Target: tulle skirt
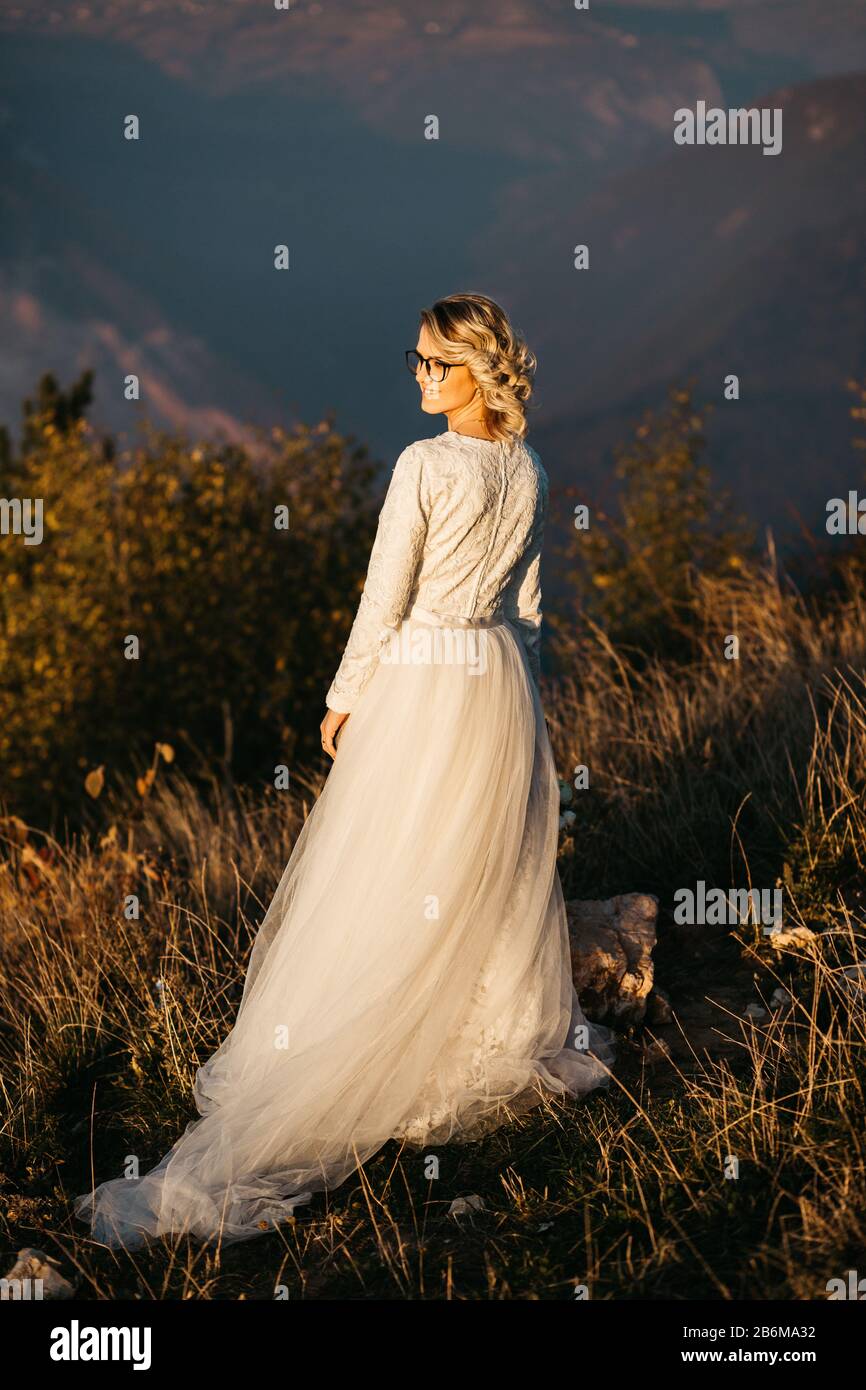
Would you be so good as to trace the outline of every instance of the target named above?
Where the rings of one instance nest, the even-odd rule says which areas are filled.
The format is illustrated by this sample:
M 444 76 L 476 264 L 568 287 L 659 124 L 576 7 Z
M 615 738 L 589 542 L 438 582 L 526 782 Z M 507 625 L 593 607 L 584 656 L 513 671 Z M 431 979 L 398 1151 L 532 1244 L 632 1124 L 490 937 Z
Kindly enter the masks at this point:
M 472 626 L 415 609 L 393 637 L 338 740 L 338 753 L 321 796 L 308 817 L 255 940 L 236 1023 L 221 1047 L 197 1072 L 194 1097 L 200 1114 L 162 1161 L 144 1177 L 110 1180 L 75 1202 L 98 1240 L 128 1249 L 158 1235 L 188 1232 L 200 1238 L 242 1239 L 272 1228 L 318 1191 L 336 1187 L 391 1137 L 424 1147 L 479 1137 L 549 1095 L 581 1095 L 608 1083 L 614 1052 L 612 1033 L 585 1020 L 574 993 L 564 901 L 556 868 L 560 795 L 541 707 L 517 632 L 503 620 Z

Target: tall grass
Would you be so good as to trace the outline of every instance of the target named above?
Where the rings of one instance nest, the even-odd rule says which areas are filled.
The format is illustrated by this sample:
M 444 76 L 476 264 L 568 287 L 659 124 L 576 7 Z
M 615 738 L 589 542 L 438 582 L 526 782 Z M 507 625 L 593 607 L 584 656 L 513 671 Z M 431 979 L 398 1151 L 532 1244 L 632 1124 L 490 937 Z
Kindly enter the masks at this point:
M 561 869 L 574 895 L 596 896 L 638 884 L 668 897 L 673 887 L 698 879 L 743 884 L 748 876 L 799 882 L 801 907 L 822 914 L 827 896 L 862 875 L 866 854 L 863 801 L 866 701 L 866 597 L 855 583 L 818 604 L 808 602 L 779 578 L 770 556 L 765 566 L 733 579 L 699 578 L 693 601 L 698 622 L 693 662 L 675 666 L 612 646 L 601 630 L 590 624 L 559 635 L 560 663 L 571 674 L 559 680 L 548 703 L 548 720 L 558 765 L 565 777 L 580 763 L 589 767 L 590 788 L 575 799 L 576 823 Z M 726 635 L 739 636 L 739 659 L 724 659 Z
M 120 1171 L 130 1153 L 145 1167 L 165 1153 L 191 1116 L 190 1079 L 231 1025 L 252 937 L 320 782 L 312 775 L 296 795 L 256 797 L 216 782 L 204 795 L 172 768 L 141 797 L 133 785 L 118 791 L 101 828 L 59 844 L 12 819 L 4 822 L 0 880 L 0 973 L 4 1167 L 0 1221 L 4 1251 L 36 1244 L 56 1255 L 87 1297 L 272 1298 L 281 1287 L 295 1298 L 557 1299 L 586 1286 L 592 1297 L 824 1298 L 827 1280 L 866 1260 L 865 997 L 848 971 L 866 957 L 863 902 L 866 849 L 866 618 L 862 594 L 851 588 L 816 610 L 785 586 L 770 563 L 759 573 L 699 584 L 694 600 L 699 626 L 697 658 L 686 666 L 644 665 L 589 626 L 561 640 L 569 674 L 548 688 L 547 710 L 560 773 L 587 764 L 591 788 L 576 795 L 577 822 L 563 838 L 561 869 L 568 896 L 596 897 L 636 889 L 658 891 L 662 902 L 658 967 L 677 1014 L 673 1025 L 624 1038 L 610 1091 L 577 1104 L 550 1104 L 478 1143 L 439 1149 L 439 1178 L 428 1179 L 424 1153 L 390 1144 L 343 1187 L 317 1199 L 279 1232 L 240 1246 L 204 1250 L 183 1238 L 123 1257 L 93 1245 L 69 1212 L 69 1197 Z M 670 920 L 671 892 L 700 878 L 716 886 L 783 885 L 787 921 L 810 924 L 817 934 L 805 945 L 779 952 L 754 928 L 680 928 Z M 459 1221 L 447 1214 L 454 1197 L 475 1193 L 485 1208 Z M 740 635 L 739 661 L 723 659 L 727 633 Z M 744 1017 L 746 1003 L 764 1001 L 767 1013 L 756 1023 Z M 139 920 L 123 915 L 129 894 L 140 897 Z

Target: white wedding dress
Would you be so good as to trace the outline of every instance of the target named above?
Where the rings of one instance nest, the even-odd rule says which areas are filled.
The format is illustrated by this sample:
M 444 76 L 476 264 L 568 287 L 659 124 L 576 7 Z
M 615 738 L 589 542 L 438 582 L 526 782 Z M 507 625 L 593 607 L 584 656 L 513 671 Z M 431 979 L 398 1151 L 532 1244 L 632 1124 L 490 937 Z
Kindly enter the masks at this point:
M 547 1095 L 580 1095 L 607 1084 L 614 1054 L 612 1033 L 585 1020 L 573 989 L 564 903 L 556 866 L 559 808 L 558 784 L 536 685 L 540 626 L 539 563 L 548 481 L 535 452 L 522 442 L 494 443 L 451 432 L 409 445 L 398 458 L 383 507 L 359 611 L 326 703 L 350 714 L 326 786 L 305 824 L 255 940 L 239 1012 L 231 1034 L 197 1073 L 195 1099 L 200 1114 L 157 1167 L 141 1178 L 109 1180 L 75 1204 L 99 1241 L 129 1247 L 164 1233 L 241 1239 L 271 1228 L 317 1191 L 335 1187 L 392 1137 L 425 1146 L 478 1137 Z

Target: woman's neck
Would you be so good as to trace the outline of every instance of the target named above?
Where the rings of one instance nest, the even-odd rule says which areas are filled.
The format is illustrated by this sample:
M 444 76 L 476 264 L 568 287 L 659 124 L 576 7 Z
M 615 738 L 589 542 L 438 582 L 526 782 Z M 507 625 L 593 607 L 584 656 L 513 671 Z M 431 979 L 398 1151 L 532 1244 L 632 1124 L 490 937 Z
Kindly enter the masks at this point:
M 495 438 L 490 432 L 484 419 L 476 416 L 461 418 L 460 410 L 447 414 L 448 426 L 450 432 L 464 435 L 468 437 L 483 439 L 492 442 Z

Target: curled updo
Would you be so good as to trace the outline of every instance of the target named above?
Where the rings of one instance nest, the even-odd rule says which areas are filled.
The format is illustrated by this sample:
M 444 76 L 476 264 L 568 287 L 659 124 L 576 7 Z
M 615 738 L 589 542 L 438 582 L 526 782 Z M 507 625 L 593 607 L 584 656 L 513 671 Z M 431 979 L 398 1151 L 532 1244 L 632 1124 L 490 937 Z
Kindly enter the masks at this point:
M 421 321 L 434 341 L 436 357 L 446 363 L 466 365 L 477 383 L 483 402 L 488 429 L 495 439 L 523 438 L 527 431 L 525 407 L 531 393 L 536 360 L 523 340 L 511 325 L 503 309 L 488 297 L 475 293 L 452 294 L 435 302 L 432 307 L 421 311 Z

